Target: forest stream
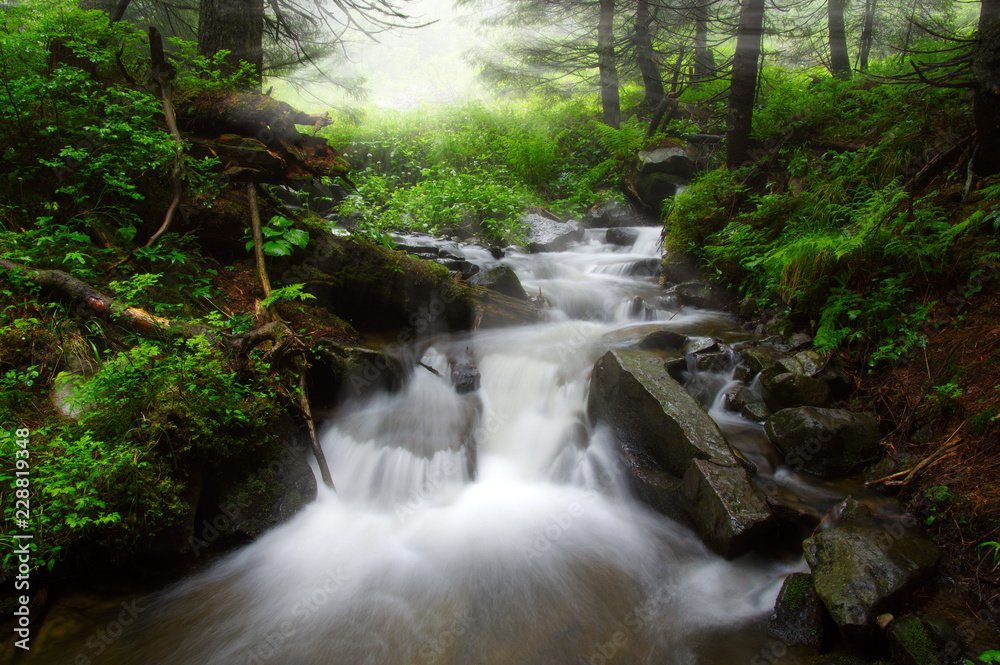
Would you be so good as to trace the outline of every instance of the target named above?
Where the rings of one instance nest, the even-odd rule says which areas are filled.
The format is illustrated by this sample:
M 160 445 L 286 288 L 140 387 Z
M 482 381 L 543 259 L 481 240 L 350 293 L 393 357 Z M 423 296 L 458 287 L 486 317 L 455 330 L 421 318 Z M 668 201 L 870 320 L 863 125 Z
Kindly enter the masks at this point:
M 88 662 L 116 664 L 228 665 L 271 662 L 286 665 L 342 664 L 715 663 L 749 662 L 774 644 L 763 630 L 785 576 L 808 569 L 795 555 L 747 554 L 730 562 L 709 551 L 687 527 L 651 510 L 632 496 L 611 430 L 588 422 L 587 402 L 593 363 L 610 348 L 628 347 L 653 330 L 668 330 L 737 345 L 748 337 L 727 314 L 681 305 L 638 268 L 659 255 L 659 228 L 638 226 L 632 247 L 607 244 L 604 229 L 593 229 L 563 251 L 532 254 L 510 251 L 502 261 L 516 271 L 527 293 L 544 297 L 543 320 L 536 324 L 458 334 L 433 333 L 416 344 L 408 382 L 401 391 L 348 402 L 322 427 L 321 440 L 338 491 L 321 488 L 317 501 L 255 542 L 214 562 L 202 571 L 133 605 L 141 609 L 119 639 L 94 639 L 105 632 L 79 632 L 90 639 L 62 640 L 58 626 L 48 625 L 27 663 Z M 806 482 L 780 467 L 761 426 L 723 409 L 719 395 L 732 384 L 738 352 L 730 350 L 722 367 L 684 372 L 686 388 L 701 400 L 727 436 L 759 469 L 757 481 L 781 486 L 822 510 L 843 499 L 847 491 Z M 479 375 L 478 389 L 456 390 L 448 378 L 455 364 Z M 497 263 L 485 249 L 450 246 L 484 268 Z M 122 628 L 115 620 L 123 605 L 114 604 L 94 625 Z

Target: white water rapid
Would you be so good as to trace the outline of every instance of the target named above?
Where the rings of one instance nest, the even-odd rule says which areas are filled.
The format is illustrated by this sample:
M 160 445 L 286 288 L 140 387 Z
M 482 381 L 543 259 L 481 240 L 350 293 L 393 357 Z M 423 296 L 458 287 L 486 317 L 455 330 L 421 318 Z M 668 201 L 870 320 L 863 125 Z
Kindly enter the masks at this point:
M 266 663 L 289 665 L 670 664 L 748 662 L 763 640 L 760 628 L 790 567 L 751 556 L 730 563 L 707 551 L 689 531 L 631 498 L 609 431 L 589 425 L 585 407 L 592 364 L 608 347 L 629 345 L 651 330 L 668 329 L 700 335 L 732 333 L 728 319 L 719 313 L 680 307 L 638 269 L 658 258 L 658 228 L 637 227 L 638 239 L 632 248 L 605 244 L 602 230 L 594 230 L 563 252 L 509 255 L 503 261 L 517 272 L 528 294 L 541 293 L 548 306 L 541 324 L 433 337 L 416 349 L 423 362 L 448 376 L 448 359 L 468 352 L 482 375 L 479 391 L 460 396 L 444 378 L 417 366 L 402 391 L 347 404 L 320 436 L 339 493 L 321 490 L 318 499 L 285 524 L 155 598 L 136 629 L 110 646 L 98 663 L 157 665 L 226 665 Z M 469 250 L 468 258 L 486 262 L 488 254 Z M 469 444 L 477 450 L 472 479 Z

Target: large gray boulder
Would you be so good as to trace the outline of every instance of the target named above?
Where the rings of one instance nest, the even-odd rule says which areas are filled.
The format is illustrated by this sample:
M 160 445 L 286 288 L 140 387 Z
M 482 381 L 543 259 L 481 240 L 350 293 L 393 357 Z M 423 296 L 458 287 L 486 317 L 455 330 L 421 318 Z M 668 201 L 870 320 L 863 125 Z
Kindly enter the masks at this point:
M 583 222 L 587 228 L 604 228 L 645 225 L 660 225 L 659 219 L 641 215 L 632 210 L 630 206 L 616 201 L 609 201 L 590 210 Z
M 815 535 L 803 543 L 804 554 L 811 570 L 816 591 L 829 613 L 846 638 L 866 638 L 872 634 L 874 619 L 880 614 L 891 609 L 916 582 L 934 568 L 941 556 L 937 546 L 929 540 L 909 535 L 897 524 L 885 528 L 874 525 L 847 524 Z
M 825 610 L 813 584 L 812 575 L 805 573 L 795 573 L 786 578 L 776 600 L 774 610 L 769 619 L 767 630 L 770 636 L 780 640 L 787 645 L 801 645 L 818 649 L 822 645 L 824 634 L 823 624 Z
M 669 174 L 686 180 L 691 178 L 697 173 L 697 166 L 684 147 L 665 146 L 638 152 L 638 159 L 639 163 L 638 172 L 642 175 L 656 173 Z
M 884 452 L 879 443 L 881 436 L 877 420 L 871 415 L 854 413 L 844 410 L 805 406 L 785 409 L 771 415 L 764 426 L 770 442 L 785 456 L 785 463 L 795 468 L 823 477 L 835 477 L 849 475 L 860 471 L 880 458 Z
M 469 278 L 469 283 L 485 287 L 508 296 L 524 300 L 529 299 L 516 273 L 509 267 L 505 265 L 498 265 L 490 269 L 481 271 Z
M 783 409 L 802 406 L 809 406 L 820 407 L 825 406 L 829 399 L 830 393 L 828 386 L 823 380 L 804 374 L 792 372 L 786 372 L 774 375 L 766 373 L 761 376 L 761 384 L 763 388 L 763 398 L 768 407 L 773 411 L 779 411 Z
M 566 222 L 555 221 L 533 213 L 529 213 L 522 216 L 522 223 L 529 228 L 527 240 L 527 249 L 533 253 L 559 251 L 572 242 L 583 238 L 584 231 L 582 226 L 577 222 L 572 221 Z
M 683 477 L 693 459 L 709 459 L 725 465 L 736 466 L 737 462 L 720 430 L 701 405 L 668 372 L 663 358 L 648 350 L 612 349 L 600 358 L 594 367 L 588 404 L 588 414 L 592 422 L 605 421 L 612 427 L 619 441 L 628 442 L 640 448 L 665 469 L 679 478 Z
M 677 509 L 677 487 L 662 471 L 681 479 L 682 506 L 703 542 L 723 556 L 732 557 L 747 551 L 769 532 L 774 518 L 718 427 L 698 401 L 671 376 L 667 361 L 655 351 L 618 349 L 609 351 L 595 363 L 588 405 L 588 414 L 592 422 L 606 422 L 615 431 L 621 457 L 629 470 L 630 482 L 638 497 L 666 515 Z
M 703 542 L 716 552 L 725 557 L 732 558 L 746 552 L 770 533 L 774 525 L 773 517 L 763 499 L 754 487 L 746 470 L 740 466 L 722 465 L 707 460 L 695 459 L 689 466 L 683 480 L 683 489 L 688 511 Z
M 665 294 L 676 294 L 685 305 L 702 308 L 716 307 L 721 305 L 724 298 L 718 288 L 708 283 L 700 281 L 687 281 L 666 289 Z

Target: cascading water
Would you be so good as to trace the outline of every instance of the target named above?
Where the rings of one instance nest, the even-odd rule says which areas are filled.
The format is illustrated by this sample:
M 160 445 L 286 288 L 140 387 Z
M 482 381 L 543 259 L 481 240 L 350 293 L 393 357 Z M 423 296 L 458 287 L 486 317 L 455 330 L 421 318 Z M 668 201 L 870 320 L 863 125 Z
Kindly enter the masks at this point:
M 416 366 L 402 391 L 346 405 L 320 436 L 339 492 L 321 490 L 317 500 L 284 525 L 155 598 L 138 626 L 93 662 L 154 665 L 228 665 L 271 662 L 284 665 L 355 664 L 695 663 L 729 661 L 728 649 L 753 649 L 760 632 L 738 639 L 742 628 L 760 620 L 771 608 L 783 576 L 792 567 L 749 557 L 730 563 L 708 552 L 688 530 L 631 499 L 608 430 L 590 428 L 585 415 L 589 376 L 594 361 L 610 347 L 628 345 L 653 328 L 712 335 L 730 324 L 718 313 L 681 308 L 635 268 L 657 257 L 657 230 L 639 227 L 633 247 L 611 247 L 593 231 L 566 251 L 534 255 L 510 253 L 504 261 L 517 271 L 528 294 L 543 294 L 546 320 L 536 325 L 430 338 L 417 351 L 436 374 Z M 447 381 L 449 359 L 468 353 L 482 374 L 479 391 L 459 395 Z M 642 298 L 641 312 L 629 305 Z

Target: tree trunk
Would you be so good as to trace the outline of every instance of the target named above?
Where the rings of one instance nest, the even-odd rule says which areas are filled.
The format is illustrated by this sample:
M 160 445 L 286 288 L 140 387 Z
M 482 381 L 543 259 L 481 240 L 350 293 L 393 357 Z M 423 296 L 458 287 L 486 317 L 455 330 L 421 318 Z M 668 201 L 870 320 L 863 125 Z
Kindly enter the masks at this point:
M 708 46 L 709 18 L 706 4 L 707 0 L 698 0 L 699 4 L 695 8 L 695 43 L 694 66 L 694 79 L 695 83 L 709 77 L 714 73 L 716 66 L 712 52 Z
M 616 129 L 619 128 L 621 116 L 620 111 L 619 86 L 614 49 L 613 21 L 614 17 L 614 0 L 600 0 L 600 12 L 598 28 L 598 61 L 600 78 L 601 98 L 604 123 Z
M 862 72 L 866 72 L 868 68 L 868 60 L 873 40 L 873 35 L 874 19 L 876 4 L 876 0 L 866 0 L 863 26 L 860 41 L 860 47 L 858 65 L 858 70 Z
M 259 89 L 262 82 L 263 56 L 262 40 L 263 36 L 264 14 L 262 0 L 201 0 L 199 12 L 198 42 L 199 54 L 211 58 L 221 50 L 228 50 L 229 54 L 225 57 L 224 72 L 231 73 L 237 71 L 242 60 L 253 66 L 256 73 L 256 88 Z
M 760 55 L 765 2 L 761 0 L 742 0 L 737 37 L 737 43 L 733 63 L 726 128 L 726 163 L 728 168 L 733 169 L 737 168 L 749 160 L 748 143 L 751 128 L 758 74 L 758 62 Z
M 1000 0 L 982 0 L 978 32 L 973 63 L 973 71 L 975 84 L 974 97 L 974 116 L 978 141 L 978 148 L 976 156 L 976 171 L 983 176 L 1000 172 L 1000 115 L 997 111 L 1000 107 Z
M 847 0 L 828 0 L 828 24 L 831 61 L 831 72 L 835 78 L 846 79 L 851 78 L 851 69 L 846 38 L 846 33 L 844 16 Z
M 635 25 L 636 33 L 636 58 L 643 82 L 644 88 L 644 103 L 651 108 L 655 108 L 665 94 L 659 70 L 654 55 L 650 26 L 652 21 L 647 0 L 638 0 Z

